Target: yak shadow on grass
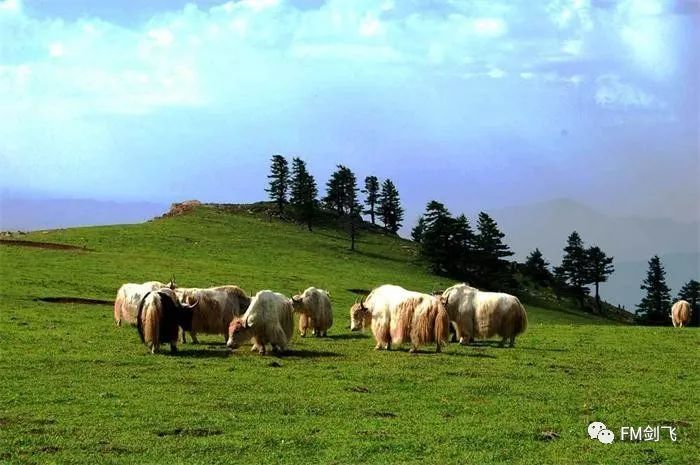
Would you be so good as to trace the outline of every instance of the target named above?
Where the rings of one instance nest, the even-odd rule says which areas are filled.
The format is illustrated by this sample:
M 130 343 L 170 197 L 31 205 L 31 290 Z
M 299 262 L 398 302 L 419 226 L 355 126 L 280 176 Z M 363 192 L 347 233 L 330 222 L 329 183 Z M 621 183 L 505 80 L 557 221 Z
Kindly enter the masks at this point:
M 491 354 L 488 354 L 483 351 L 477 351 L 465 351 L 449 352 L 445 352 L 446 355 L 452 356 L 463 357 L 480 358 L 493 359 L 497 359 L 497 357 Z
M 229 350 L 222 350 L 202 348 L 189 348 L 185 349 L 179 348 L 177 352 L 169 355 L 176 357 L 191 358 L 226 358 L 232 355 L 232 352 Z
M 549 348 L 529 347 L 525 347 L 516 345 L 515 349 L 518 350 L 538 351 L 547 352 L 569 352 L 569 349 L 555 348 Z
M 369 335 L 358 332 L 354 332 L 350 333 L 332 334 L 318 339 L 346 340 L 365 339 L 370 337 Z
M 342 354 L 337 353 L 333 352 L 323 351 L 318 351 L 302 349 L 288 349 L 285 353 L 281 354 L 273 354 L 276 356 L 282 358 L 314 358 L 337 357 L 342 357 Z

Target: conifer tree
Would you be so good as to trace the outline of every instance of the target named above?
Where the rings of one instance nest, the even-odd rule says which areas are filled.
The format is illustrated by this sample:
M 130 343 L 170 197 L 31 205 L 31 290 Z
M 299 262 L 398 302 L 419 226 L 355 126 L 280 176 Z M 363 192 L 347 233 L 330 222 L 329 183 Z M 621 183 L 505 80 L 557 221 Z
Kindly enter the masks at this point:
M 364 202 L 367 208 L 362 212 L 369 215 L 370 215 L 371 223 L 376 225 L 375 218 L 377 214 L 378 205 L 380 198 L 380 185 L 377 176 L 369 176 L 365 178 L 364 185 L 365 186 L 362 192 L 365 196 Z
M 317 203 L 317 199 L 318 191 L 314 177 L 309 173 L 305 161 L 295 156 L 292 161 L 292 170 L 291 189 L 290 204 L 294 206 L 298 217 L 307 224 L 309 231 L 312 231 L 312 224 L 318 208 Z
M 614 272 L 613 257 L 609 257 L 597 246 L 593 246 L 586 250 L 586 255 L 588 274 L 587 282 L 595 285 L 595 296 L 596 306 L 598 313 L 601 313 L 601 302 L 599 292 L 599 286 L 601 282 L 606 282 L 609 276 Z
M 648 262 L 649 267 L 647 272 L 647 276 L 640 287 L 646 294 L 637 306 L 639 320 L 643 323 L 651 325 L 662 325 L 670 323 L 669 314 L 670 304 L 670 290 L 665 281 L 665 270 L 659 257 L 655 255 Z
M 396 234 L 402 225 L 404 215 L 404 211 L 400 203 L 399 193 L 394 184 L 390 179 L 386 179 L 382 184 L 381 189 L 380 201 L 378 215 L 386 230 Z
M 287 160 L 281 155 L 272 155 L 270 173 L 267 177 L 270 179 L 269 186 L 265 191 L 269 193 L 269 198 L 276 204 L 279 212 L 283 212 L 285 206 L 287 202 L 287 197 L 289 186 L 289 169 Z
M 567 279 L 570 289 L 578 300 L 581 307 L 583 307 L 584 299 L 589 289 L 586 287 L 588 275 L 588 258 L 580 235 L 574 230 L 569 236 L 567 240 L 567 244 L 564 250 L 564 255 L 561 267 Z
M 548 270 L 549 263 L 545 260 L 541 251 L 537 248 L 526 257 L 525 268 L 526 273 L 534 279 L 538 283 L 543 284 L 552 280 L 552 273 Z
M 474 250 L 476 266 L 479 276 L 483 283 L 490 287 L 502 286 L 506 280 L 510 285 L 511 277 L 507 276 L 509 273 L 509 262 L 505 259 L 513 255 L 508 246 L 503 241 L 505 234 L 501 232 L 496 222 L 486 212 L 481 212 L 478 217 L 477 226 L 477 232 L 474 238 Z

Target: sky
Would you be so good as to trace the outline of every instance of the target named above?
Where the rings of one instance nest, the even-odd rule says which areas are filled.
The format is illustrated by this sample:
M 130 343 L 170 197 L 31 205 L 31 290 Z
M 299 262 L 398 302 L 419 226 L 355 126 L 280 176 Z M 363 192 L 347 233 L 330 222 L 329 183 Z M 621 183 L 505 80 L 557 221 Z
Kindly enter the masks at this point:
M 277 153 L 304 158 L 322 187 L 338 162 L 351 167 L 361 181 L 367 174 L 394 180 L 408 213 L 405 223 L 410 226 L 430 199 L 442 200 L 455 214 L 567 197 L 616 215 L 696 221 L 700 220 L 699 45 L 700 2 L 693 0 L 296 0 L 185 1 L 173 0 L 0 0 L 0 190 L 27 195 L 118 200 L 249 202 L 263 199 L 270 156 Z

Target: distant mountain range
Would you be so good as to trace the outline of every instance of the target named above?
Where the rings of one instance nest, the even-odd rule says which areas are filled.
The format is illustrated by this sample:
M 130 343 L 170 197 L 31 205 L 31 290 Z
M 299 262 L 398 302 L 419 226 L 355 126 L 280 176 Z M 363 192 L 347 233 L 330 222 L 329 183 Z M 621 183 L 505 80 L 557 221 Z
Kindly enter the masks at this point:
M 2 195 L 0 199 L 0 231 L 25 231 L 83 226 L 130 223 L 138 223 L 152 218 L 165 212 L 169 206 L 164 204 L 145 202 L 119 202 L 84 199 L 51 199 L 14 197 Z
M 615 272 L 608 283 L 601 284 L 601 295 L 610 303 L 623 305 L 631 311 L 643 296 L 639 287 L 646 274 L 648 259 L 656 253 L 660 256 L 667 272 L 667 280 L 674 298 L 684 282 L 690 279 L 700 279 L 700 225 L 696 222 L 684 223 L 668 219 L 646 219 L 630 217 L 616 217 L 604 214 L 580 203 L 565 198 L 551 201 L 504 208 L 489 211 L 506 235 L 506 240 L 516 255 L 516 259 L 522 261 L 536 246 L 540 249 L 548 261 L 554 265 L 560 264 L 567 237 L 574 230 L 578 231 L 587 246 L 597 245 L 614 258 Z
M 639 287 L 646 273 L 648 259 L 656 253 L 660 256 L 667 272 L 667 280 L 674 298 L 682 284 L 690 279 L 700 279 L 700 228 L 697 222 L 684 223 L 667 219 L 647 219 L 606 215 L 580 203 L 565 198 L 546 202 L 489 210 L 489 214 L 498 222 L 517 260 L 522 261 L 537 246 L 551 264 L 556 265 L 560 263 L 567 236 L 574 230 L 579 232 L 587 246 L 598 245 L 609 255 L 614 256 L 616 270 L 608 282 L 601 285 L 601 295 L 610 303 L 623 305 L 631 311 L 643 296 Z M 3 195 L 0 199 L 0 230 L 33 230 L 109 224 L 138 223 L 162 214 L 169 208 L 167 204 L 144 202 L 118 202 L 81 199 L 45 199 Z

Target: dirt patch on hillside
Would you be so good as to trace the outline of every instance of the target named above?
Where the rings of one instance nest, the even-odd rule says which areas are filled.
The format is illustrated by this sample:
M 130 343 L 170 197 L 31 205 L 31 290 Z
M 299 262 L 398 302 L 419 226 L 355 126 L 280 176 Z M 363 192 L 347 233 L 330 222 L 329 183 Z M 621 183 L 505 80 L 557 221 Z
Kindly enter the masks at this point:
M 67 304 L 65 303 L 78 304 L 101 305 L 113 305 L 114 302 L 100 299 L 85 298 L 75 297 L 40 297 L 33 300 L 50 303 L 60 303 Z
M 85 247 L 77 246 L 66 244 L 43 242 L 34 241 L 18 240 L 10 240 L 2 239 L 0 241 L 0 245 L 15 246 L 30 247 L 47 249 L 58 250 L 83 251 L 89 251 L 91 250 Z
M 203 204 L 197 200 L 189 200 L 179 203 L 173 203 L 171 206 L 169 211 L 162 215 L 162 218 L 165 218 L 177 216 L 188 213 L 188 212 Z

